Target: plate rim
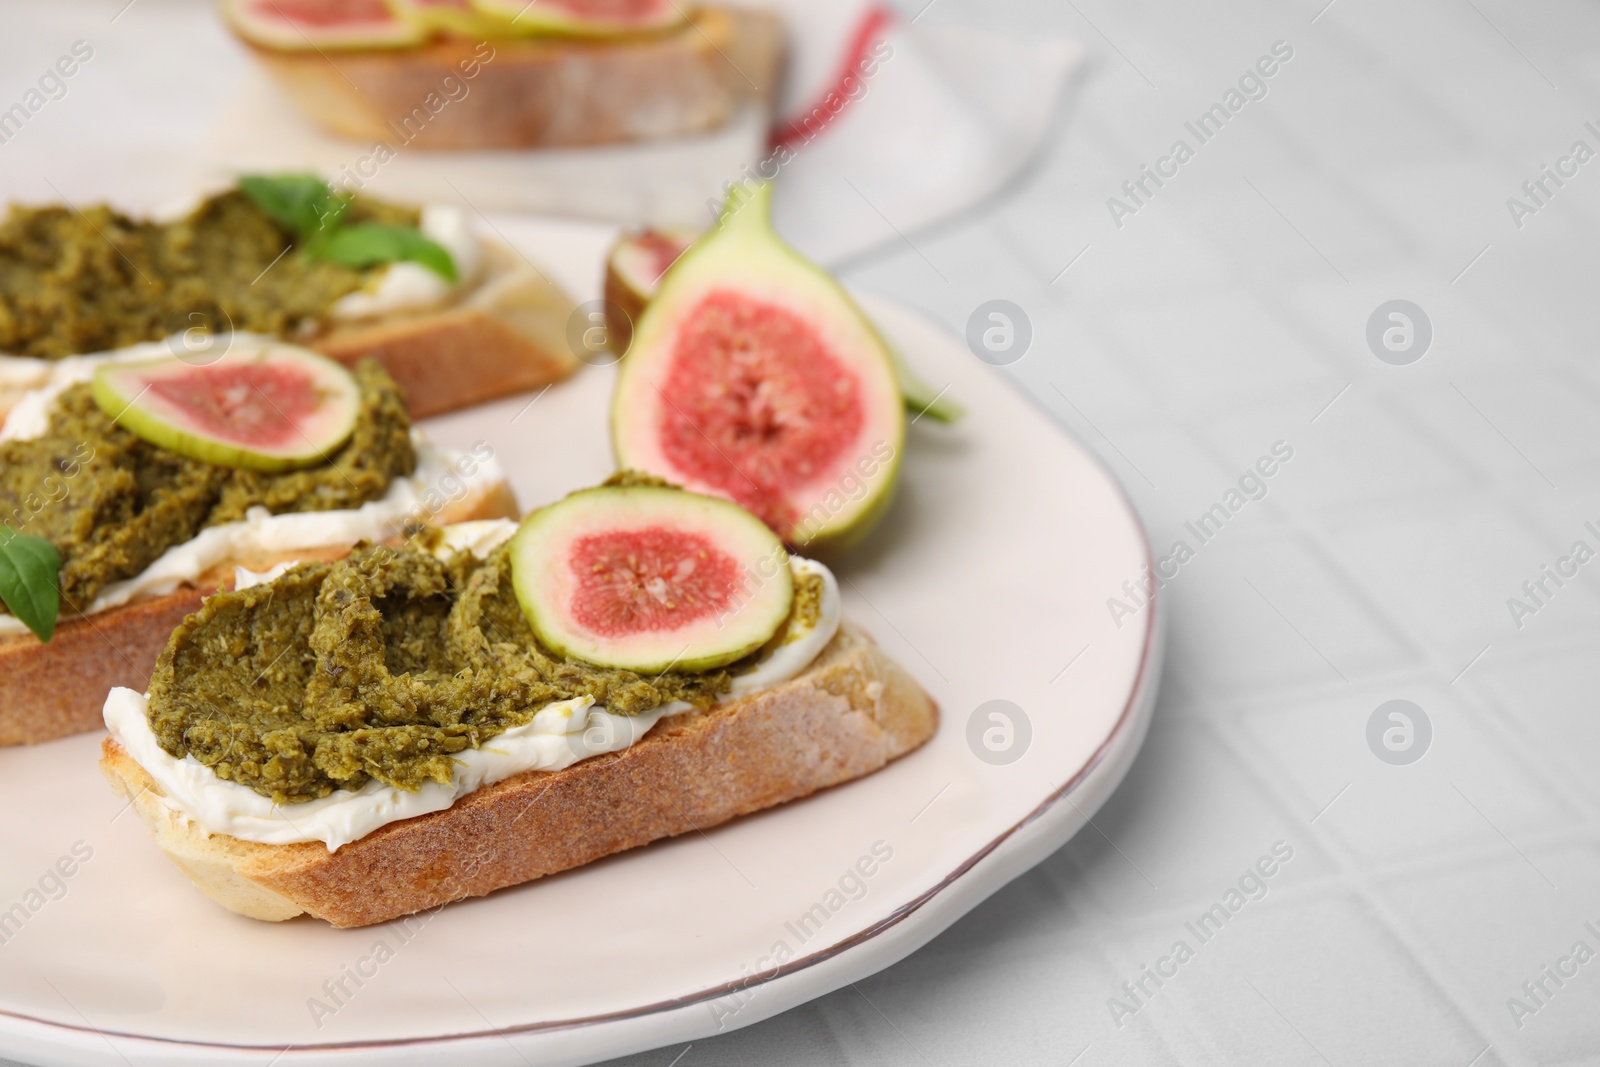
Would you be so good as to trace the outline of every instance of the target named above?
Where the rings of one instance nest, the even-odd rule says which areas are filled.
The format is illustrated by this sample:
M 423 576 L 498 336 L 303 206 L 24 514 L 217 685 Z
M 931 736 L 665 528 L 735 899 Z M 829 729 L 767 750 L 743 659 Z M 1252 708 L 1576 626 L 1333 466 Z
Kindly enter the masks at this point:
M 1154 590 L 1147 613 L 1139 663 L 1127 697 L 1113 727 L 1080 768 L 1020 819 L 999 833 L 927 889 L 870 926 L 814 952 L 777 966 L 770 976 L 754 981 L 746 977 L 671 999 L 597 1015 L 435 1035 L 287 1045 L 240 1044 L 151 1035 L 96 1027 L 85 1018 L 84 1025 L 57 1022 L 0 1007 L 0 1038 L 47 1042 L 56 1036 L 62 1053 L 98 1038 L 121 1057 L 111 1038 L 145 1047 L 151 1055 L 180 1052 L 227 1056 L 230 1062 L 245 1063 L 262 1056 L 317 1055 L 343 1056 L 425 1049 L 434 1052 L 477 1042 L 583 1031 L 612 1024 L 660 1018 L 741 992 L 749 993 L 785 979 L 792 979 L 891 932 L 902 932 L 902 924 L 955 888 L 982 863 L 1016 844 L 1017 834 L 1057 811 L 1058 803 L 1080 789 L 1112 754 L 1124 757 L 1124 763 L 1105 795 L 1087 813 L 1073 804 L 1085 824 L 1116 788 L 1142 746 L 1159 689 L 1165 650 L 1166 598 Z M 997 375 L 1017 397 L 1037 410 L 1099 470 L 1134 521 L 1147 567 L 1155 567 L 1149 534 L 1125 487 L 1105 461 L 1010 374 Z M 900 958 L 915 952 L 983 900 L 1045 858 L 1043 854 L 949 917 L 948 921 L 911 946 Z M 885 306 L 925 327 L 949 335 L 948 329 L 919 310 L 892 300 L 855 293 L 856 298 Z M 797 1005 L 783 1005 L 730 1026 L 722 1033 L 742 1028 Z M 1082 826 L 1074 828 L 1044 854 L 1060 849 Z M 605 1050 L 602 1057 L 633 1054 L 628 1050 Z M 41 1031 L 33 1036 L 21 1031 L 34 1027 Z

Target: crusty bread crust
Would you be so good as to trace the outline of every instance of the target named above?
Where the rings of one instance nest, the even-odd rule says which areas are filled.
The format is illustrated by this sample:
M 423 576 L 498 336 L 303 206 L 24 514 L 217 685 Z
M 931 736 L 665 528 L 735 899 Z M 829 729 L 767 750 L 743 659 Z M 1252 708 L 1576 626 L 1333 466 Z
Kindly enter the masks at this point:
M 486 42 L 493 51 L 485 61 L 484 42 L 449 37 L 414 47 L 356 51 L 329 56 L 316 51 L 279 51 L 246 42 L 306 119 L 337 135 L 368 143 L 379 141 L 398 147 L 453 150 L 516 149 L 594 145 L 675 137 L 715 130 L 729 122 L 741 97 L 755 97 L 770 105 L 777 87 L 783 47 L 783 26 L 774 13 L 751 9 L 701 7 L 687 25 L 670 32 L 611 40 L 551 37 Z
M 332 546 L 277 556 L 233 560 L 172 593 L 144 598 L 99 613 L 63 618 L 49 643 L 42 643 L 32 634 L 0 636 L 0 745 L 37 743 L 101 728 L 105 694 L 116 685 L 144 691 L 156 661 L 174 629 L 213 590 L 232 586 L 235 564 L 260 571 L 286 559 L 336 559 L 348 554 L 349 546 Z M 486 518 L 518 518 L 519 510 L 509 485 L 500 481 L 448 506 L 434 520 L 440 524 Z
M 938 707 L 916 682 L 860 631 L 846 624 L 806 672 L 780 685 L 701 712 L 665 719 L 629 750 L 588 759 L 558 772 L 526 772 L 473 792 L 445 810 L 387 825 L 331 854 L 318 842 L 271 846 L 208 833 L 170 808 L 153 779 L 112 738 L 105 739 L 100 766 L 115 790 L 128 798 L 169 856 L 209 896 L 237 913 L 274 922 L 306 912 L 342 928 L 368 925 L 539 878 L 666 837 L 703 829 L 873 772 L 928 740 L 937 728 Z

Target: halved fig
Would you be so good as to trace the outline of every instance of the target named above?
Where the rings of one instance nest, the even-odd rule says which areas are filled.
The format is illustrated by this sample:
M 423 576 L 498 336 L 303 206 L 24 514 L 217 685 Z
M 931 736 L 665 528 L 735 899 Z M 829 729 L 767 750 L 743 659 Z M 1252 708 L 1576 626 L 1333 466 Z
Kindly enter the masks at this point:
M 684 228 L 662 228 L 628 232 L 620 236 L 608 254 L 604 289 L 607 335 L 611 350 L 619 356 L 625 355 L 631 341 L 633 326 L 658 291 L 664 274 L 703 232 Z M 914 416 L 925 416 L 948 424 L 959 420 L 965 412 L 961 405 L 942 390 L 936 390 L 921 379 L 898 351 L 890 350 L 906 410 Z
M 402 47 L 421 41 L 428 33 L 422 26 L 397 15 L 384 0 L 221 0 L 225 18 L 244 39 L 263 47 L 286 51 L 341 50 Z
M 484 13 L 512 20 L 522 33 L 552 34 L 589 37 L 605 37 L 656 32 L 677 27 L 686 21 L 685 7 L 676 0 L 531 0 L 471 0 Z
M 233 348 L 211 362 L 199 365 L 179 357 L 105 364 L 96 370 L 91 388 L 97 405 L 121 427 L 154 445 L 211 464 L 272 472 L 296 469 L 327 462 L 352 434 L 360 404 L 359 387 L 348 370 L 332 360 L 296 346 L 275 343 L 248 345 L 237 342 Z
M 608 254 L 604 291 L 608 345 L 617 356 L 625 354 L 631 341 L 633 326 L 658 290 L 662 277 L 698 236 L 698 232 L 688 229 L 665 228 L 634 231 L 621 235 Z
M 528 515 L 517 532 L 511 547 L 513 585 L 521 607 L 538 639 L 553 652 L 587 663 L 651 674 L 669 670 L 695 672 L 724 666 L 763 646 L 788 618 L 794 595 L 786 549 L 756 517 L 726 501 L 669 487 L 630 484 L 583 490 Z
M 611 433 L 619 466 L 643 471 L 697 491 L 728 497 L 752 511 L 788 542 L 815 556 L 841 552 L 860 540 L 886 509 L 896 485 L 906 423 L 892 355 L 881 336 L 834 279 L 786 245 L 770 228 L 770 185 L 731 195 L 718 228 L 694 244 L 668 274 L 638 323 L 614 390 Z

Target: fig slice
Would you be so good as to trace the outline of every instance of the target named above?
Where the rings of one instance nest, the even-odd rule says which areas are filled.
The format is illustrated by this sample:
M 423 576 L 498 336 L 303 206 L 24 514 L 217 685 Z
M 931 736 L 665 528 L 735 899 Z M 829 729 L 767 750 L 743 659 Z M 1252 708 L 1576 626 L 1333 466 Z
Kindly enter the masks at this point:
M 326 462 L 352 435 L 360 404 L 359 388 L 350 372 L 338 363 L 303 348 L 279 343 L 247 344 L 235 338 L 233 348 L 203 365 L 182 357 L 107 363 L 96 369 L 91 388 L 97 406 L 120 426 L 153 445 L 206 463 L 270 472 L 298 469 Z
M 474 6 L 481 12 L 513 21 L 522 33 L 593 37 L 607 37 L 656 32 L 677 27 L 688 19 L 683 6 L 676 0 L 531 0 L 473 0 Z
M 733 192 L 718 227 L 693 245 L 670 270 L 636 326 L 612 396 L 612 440 L 619 466 L 642 471 L 694 490 L 732 499 L 757 515 L 790 544 L 822 558 L 846 550 L 863 537 L 886 510 L 896 484 L 905 435 L 905 417 L 893 356 L 881 336 L 838 283 L 783 242 L 770 227 L 770 184 Z
M 223 0 L 223 15 L 238 34 L 253 44 L 282 51 L 314 51 L 404 47 L 422 41 L 428 31 L 419 23 L 398 16 L 384 0 Z
M 604 291 L 608 345 L 617 356 L 625 355 L 631 341 L 633 326 L 658 291 L 662 277 L 699 235 L 698 231 L 676 228 L 661 228 L 628 232 L 620 236 L 608 254 Z
M 591 664 L 655 675 L 669 670 L 699 672 L 730 664 L 766 644 L 790 615 L 794 588 L 786 549 L 758 518 L 724 500 L 657 485 L 624 485 L 582 490 L 530 514 L 518 529 L 511 546 L 513 586 L 522 609 L 538 640 L 555 653 Z

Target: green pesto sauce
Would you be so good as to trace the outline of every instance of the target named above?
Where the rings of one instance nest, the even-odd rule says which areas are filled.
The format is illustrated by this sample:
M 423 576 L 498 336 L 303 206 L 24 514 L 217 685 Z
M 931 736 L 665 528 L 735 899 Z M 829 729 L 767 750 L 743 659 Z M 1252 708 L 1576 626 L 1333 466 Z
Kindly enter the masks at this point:
M 808 574 L 794 578 L 793 600 L 789 619 L 775 637 L 781 644 L 797 639 L 816 626 L 821 616 L 821 604 L 824 588 L 823 580 L 819 575 Z
M 228 329 L 291 337 L 307 325 L 316 326 L 337 299 L 363 286 L 368 271 L 284 253 L 294 238 L 236 189 L 210 198 L 184 218 L 170 222 L 137 221 L 100 204 L 78 210 L 70 206 L 14 207 L 0 226 L 0 352 L 50 359 L 123 347 L 201 326 L 219 333 Z M 356 197 L 346 222 L 368 221 L 415 227 L 418 211 Z
M 218 773 L 280 803 L 315 799 L 339 789 L 359 789 L 372 778 L 410 792 L 428 781 L 449 782 L 454 756 L 528 720 L 548 703 L 587 696 L 618 714 L 635 715 L 679 699 L 705 709 L 729 690 L 733 675 L 753 667 L 760 653 L 717 671 L 646 676 L 556 657 L 541 647 L 525 620 L 512 588 L 509 544 L 482 561 L 465 551 L 443 563 L 422 546 L 431 540 L 425 535 L 404 548 L 362 547 L 339 563 L 302 563 L 272 583 L 213 596 L 175 631 L 152 676 L 148 720 L 161 747 L 173 757 L 192 756 Z M 816 605 L 821 579 L 809 579 L 796 601 Z
M 544 704 L 586 695 L 622 714 L 636 714 L 680 698 L 707 707 L 730 685 L 728 672 L 642 676 L 559 659 L 539 648 L 512 591 L 508 546 L 482 561 L 460 552 L 447 564 L 420 548 L 366 547 L 337 564 L 302 564 L 268 585 L 213 596 L 175 631 L 151 679 L 150 724 L 163 748 L 176 757 L 192 754 L 219 774 L 281 802 L 317 798 L 340 788 L 359 789 L 371 777 L 410 791 L 429 780 L 448 782 L 453 767 L 449 757 L 529 720 Z
M 139 574 L 170 547 L 189 541 L 204 528 L 242 519 L 249 508 L 260 505 L 273 514 L 350 509 L 384 496 L 393 478 L 411 475 L 415 465 L 407 408 L 398 388 L 376 362 L 365 361 L 353 370 L 362 399 L 351 439 L 324 465 L 283 473 L 266 473 L 208 464 L 156 447 L 117 426 L 93 401 L 88 383 L 62 392 L 45 434 L 38 438 L 0 443 L 0 523 L 50 541 L 62 558 L 61 589 L 63 612 L 82 611 L 107 584 Z
M 663 488 L 681 489 L 682 486 L 663 478 L 632 469 L 623 469 L 614 473 L 601 483 L 603 487 L 632 487 L 641 486 Z

